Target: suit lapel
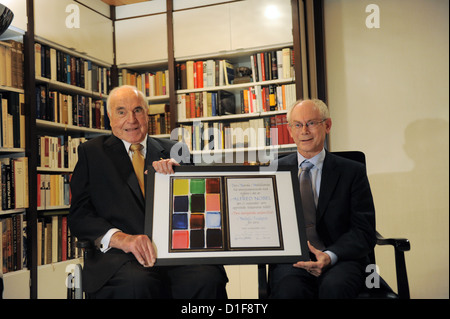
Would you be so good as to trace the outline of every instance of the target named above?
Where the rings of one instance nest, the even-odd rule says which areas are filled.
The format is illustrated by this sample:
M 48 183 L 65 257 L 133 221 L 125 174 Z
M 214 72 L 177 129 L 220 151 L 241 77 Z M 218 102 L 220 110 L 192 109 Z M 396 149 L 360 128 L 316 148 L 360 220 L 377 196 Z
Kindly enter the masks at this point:
M 111 137 L 105 141 L 105 151 L 109 156 L 112 160 L 115 166 L 116 166 L 116 170 L 121 177 L 122 181 L 128 185 L 136 196 L 141 204 L 144 206 L 144 198 L 140 189 L 138 181 L 136 176 L 130 159 L 125 149 L 123 142 L 118 138 L 111 134 Z
M 146 167 L 147 167 L 151 165 L 153 161 L 157 161 L 161 159 L 165 159 L 166 157 L 164 154 L 164 148 L 154 139 L 148 136 L 147 141 L 147 146 L 146 163 Z
M 337 166 L 334 156 L 328 152 L 324 160 L 322 172 L 320 192 L 318 203 L 317 216 L 318 221 L 322 218 L 327 208 L 328 204 L 335 189 L 339 180 L 340 172 Z

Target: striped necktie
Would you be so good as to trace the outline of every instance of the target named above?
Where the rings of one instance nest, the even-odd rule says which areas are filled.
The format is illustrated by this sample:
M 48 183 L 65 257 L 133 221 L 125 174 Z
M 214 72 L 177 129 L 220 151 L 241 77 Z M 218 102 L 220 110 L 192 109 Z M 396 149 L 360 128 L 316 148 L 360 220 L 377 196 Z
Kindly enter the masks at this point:
M 316 209 L 313 191 L 312 186 L 310 170 L 314 165 L 308 161 L 304 161 L 299 168 L 301 168 L 299 176 L 300 184 L 300 192 L 305 223 L 306 231 L 307 238 L 314 247 L 321 250 L 324 249 L 324 245 L 320 239 L 317 233 L 316 228 Z

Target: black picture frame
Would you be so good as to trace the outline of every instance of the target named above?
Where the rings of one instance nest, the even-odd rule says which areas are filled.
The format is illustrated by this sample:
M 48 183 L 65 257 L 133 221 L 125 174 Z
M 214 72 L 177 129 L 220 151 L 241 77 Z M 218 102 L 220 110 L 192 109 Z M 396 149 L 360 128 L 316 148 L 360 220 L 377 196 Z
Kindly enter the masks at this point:
M 296 168 L 279 166 L 276 170 L 268 170 L 258 166 L 238 165 L 188 166 L 174 167 L 175 174 L 167 175 L 156 173 L 152 167 L 148 167 L 147 182 L 145 220 L 145 233 L 152 239 L 157 251 L 156 265 L 223 264 L 293 263 L 309 259 L 303 216 L 299 195 L 299 186 Z

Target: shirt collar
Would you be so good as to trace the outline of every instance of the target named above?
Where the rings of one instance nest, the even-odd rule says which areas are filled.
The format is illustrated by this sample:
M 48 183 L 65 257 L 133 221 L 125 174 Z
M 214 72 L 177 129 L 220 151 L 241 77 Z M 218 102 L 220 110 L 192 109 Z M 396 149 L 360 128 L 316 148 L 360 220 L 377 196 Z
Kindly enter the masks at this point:
M 322 151 L 313 157 L 309 159 L 307 159 L 304 157 L 298 152 L 297 151 L 298 159 L 298 166 L 299 166 L 306 160 L 314 165 L 314 168 L 316 168 L 320 170 L 322 168 L 326 153 L 325 149 L 323 147 Z
M 145 137 L 143 141 L 139 143 L 143 146 L 142 154 L 146 154 L 147 139 L 147 135 L 145 135 Z M 127 154 L 130 150 L 131 143 L 128 142 L 124 140 L 121 141 L 123 142 L 127 152 Z

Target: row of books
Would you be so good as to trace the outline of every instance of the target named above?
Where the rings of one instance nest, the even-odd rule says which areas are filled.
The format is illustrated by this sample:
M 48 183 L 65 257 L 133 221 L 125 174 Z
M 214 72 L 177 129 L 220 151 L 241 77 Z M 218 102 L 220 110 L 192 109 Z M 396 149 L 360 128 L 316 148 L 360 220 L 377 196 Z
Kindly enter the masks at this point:
M 261 87 L 252 87 L 240 91 L 240 109 L 242 114 L 251 113 L 287 110 L 289 106 L 296 102 L 296 84 L 287 84 L 285 85 L 272 85 Z
M 15 87 L 13 88 L 23 89 L 23 84 L 24 74 L 23 63 L 24 59 L 23 54 L 23 43 L 12 40 L 8 40 L 6 41 L 0 41 L 0 86 Z
M 81 251 L 76 246 L 76 239 L 71 233 L 67 223 L 67 211 L 65 215 L 44 216 L 38 219 L 37 228 L 37 257 L 38 265 L 44 265 L 81 257 Z
M 238 148 L 262 148 L 268 146 L 288 144 L 294 143 L 292 138 L 288 132 L 286 114 L 278 114 L 280 115 L 270 116 L 244 121 L 230 122 L 232 121 L 204 122 L 195 122 L 191 125 L 180 125 L 178 132 L 178 140 L 185 142 L 191 151 L 199 151 L 218 150 Z
M 109 120 L 107 115 L 106 104 L 103 100 L 90 97 L 79 94 L 67 94 L 57 91 L 50 90 L 48 85 L 38 85 L 35 92 L 36 96 L 36 118 L 62 124 L 99 129 L 110 129 Z
M 61 169 L 65 168 L 73 170 L 78 160 L 78 146 L 86 141 L 87 139 L 83 137 L 73 137 L 69 135 L 61 135 L 59 136 L 38 136 L 37 139 L 38 150 L 37 163 L 37 167 L 40 168 Z
M 196 118 L 216 116 L 231 114 L 247 114 L 274 111 L 286 110 L 288 106 L 294 103 L 296 99 L 295 84 L 288 84 L 284 85 L 271 85 L 260 87 L 252 87 L 240 90 L 236 96 L 231 92 L 222 90 L 215 92 L 193 92 L 185 94 L 177 94 L 177 100 L 178 120 L 180 121 L 192 118 Z
M 7 217 L 0 217 L 0 274 L 23 269 L 27 267 L 26 252 L 26 226 L 27 224 L 23 214 L 14 214 Z
M 122 69 L 119 75 L 119 80 L 118 78 L 119 85 L 131 85 L 135 86 L 144 93 L 145 97 L 151 97 L 167 95 L 169 94 L 169 75 L 168 70 L 152 72 L 148 72 L 148 71 L 140 73 L 138 72 L 126 69 Z
M 70 184 L 71 174 L 37 174 L 37 205 L 38 209 L 45 210 L 65 206 L 69 206 L 71 197 L 70 194 Z
M 184 89 L 194 89 L 228 85 L 232 84 L 235 76 L 234 66 L 227 60 L 214 60 L 210 59 L 205 61 L 194 61 L 192 60 L 176 64 L 177 80 L 177 89 L 181 90 Z
M 1 168 L 0 170 L 1 190 L 0 194 L 1 210 L 5 211 L 7 210 L 28 208 L 29 203 L 28 192 L 28 157 L 17 157 L 15 158 L 0 158 L 0 164 Z
M 246 64 L 250 67 L 244 67 L 242 71 L 238 64 L 234 65 L 228 60 L 214 60 L 212 59 L 196 61 L 191 60 L 184 62 L 176 63 L 177 81 L 177 90 L 204 88 L 250 82 L 259 82 L 280 79 L 286 79 L 294 77 L 294 67 L 293 50 L 290 48 L 284 48 L 279 50 L 256 53 L 249 56 L 249 60 Z
M 52 80 L 86 89 L 93 92 L 97 92 L 101 94 L 108 94 L 111 88 L 111 76 L 109 68 L 103 67 L 83 58 L 74 56 L 65 52 L 56 49 L 44 44 L 35 43 L 35 71 L 37 76 L 43 77 Z
M 149 104 L 148 119 L 149 123 L 148 134 L 150 135 L 167 134 L 171 134 L 170 115 L 170 105 L 166 104 Z
M 290 48 L 284 48 L 280 50 L 257 53 L 250 56 L 253 82 L 258 82 L 279 79 L 286 79 L 294 77 L 294 51 Z
M 0 147 L 7 148 L 25 148 L 25 112 L 24 95 L 23 93 L 9 92 L 0 92 Z
M 236 113 L 236 99 L 234 94 L 227 91 L 222 90 L 215 92 L 194 92 L 186 94 L 178 94 L 177 99 L 178 121 L 192 118 L 196 118 L 216 116 Z

